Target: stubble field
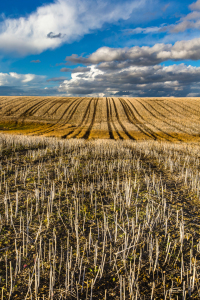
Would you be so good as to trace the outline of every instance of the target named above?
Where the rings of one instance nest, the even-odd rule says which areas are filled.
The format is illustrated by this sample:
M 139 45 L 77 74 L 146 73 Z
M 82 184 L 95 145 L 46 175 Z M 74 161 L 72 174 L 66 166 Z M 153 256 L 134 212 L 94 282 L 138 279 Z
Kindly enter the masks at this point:
M 200 98 L 85 98 L 43 97 L 0 97 L 0 129 L 10 133 L 20 133 L 34 135 L 53 136 L 66 139 L 73 138 L 96 139 L 114 139 L 149 140 L 184 141 L 200 141 Z
M 137 142 L 128 140 L 124 141 L 105 140 L 85 141 L 80 139 L 66 140 L 42 137 L 32 137 L 0 134 L 0 243 L 0 275 L 1 299 L 126 299 L 200 299 L 199 275 L 200 271 L 200 234 L 199 227 L 200 205 L 200 182 L 199 145 L 184 143 L 175 143 L 152 141 Z

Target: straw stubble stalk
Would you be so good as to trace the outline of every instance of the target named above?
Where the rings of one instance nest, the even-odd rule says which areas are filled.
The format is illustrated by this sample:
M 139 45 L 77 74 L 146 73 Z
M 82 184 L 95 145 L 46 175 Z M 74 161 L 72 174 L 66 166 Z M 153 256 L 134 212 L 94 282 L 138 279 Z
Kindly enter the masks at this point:
M 20 273 L 21 259 L 29 259 L 29 253 L 33 247 L 36 254 L 37 265 L 35 266 L 34 281 L 34 295 L 38 296 L 40 284 L 40 276 L 49 278 L 49 288 L 48 292 L 51 298 L 53 293 L 58 293 L 54 287 L 59 281 L 59 290 L 61 294 L 63 273 L 65 280 L 65 293 L 80 296 L 79 292 L 85 295 L 88 288 L 87 297 L 93 297 L 96 292 L 96 282 L 101 283 L 107 275 L 108 267 L 112 270 L 113 280 L 119 280 L 121 291 L 120 297 L 139 297 L 141 280 L 145 268 L 153 278 L 154 284 L 149 292 L 149 297 L 157 291 L 157 287 L 161 282 L 158 273 L 160 267 L 174 265 L 180 260 L 180 268 L 175 269 L 176 274 L 183 282 L 187 265 L 183 251 L 187 245 L 184 239 L 187 224 L 184 223 L 183 210 L 176 210 L 168 204 L 174 201 L 174 195 L 169 190 L 169 197 L 166 202 L 168 190 L 163 184 L 161 173 L 151 169 L 147 162 L 148 169 L 138 158 L 131 157 L 127 164 L 124 158 L 113 161 L 109 164 L 96 156 L 85 169 L 85 178 L 91 178 L 90 184 L 84 179 L 81 184 L 80 173 L 76 183 L 70 184 L 66 181 L 75 180 L 78 163 L 78 152 L 81 148 L 73 147 L 74 154 L 69 153 L 68 158 L 72 160 L 71 167 L 66 168 L 58 154 L 58 163 L 54 165 L 54 181 L 50 179 L 50 173 L 43 166 L 44 162 L 40 162 L 34 184 L 35 198 L 24 196 L 27 200 L 24 211 L 21 204 L 21 197 L 15 195 L 16 203 L 8 201 L 11 192 L 5 178 L 5 193 L 6 197 L 3 215 L 15 233 L 14 241 L 16 257 L 15 276 Z M 187 281 L 187 286 L 191 294 L 196 292 L 195 286 L 197 271 L 193 256 L 194 247 L 192 242 L 189 264 L 191 277 Z M 21 170 L 19 179 L 28 186 L 28 168 L 26 164 Z M 88 267 L 93 271 L 92 285 L 85 285 L 90 275 Z M 22 235 L 21 244 L 16 244 L 18 226 Z M 173 282 L 168 293 L 164 285 L 164 299 L 172 294 Z M 35 159 L 41 155 L 42 150 L 38 149 L 31 157 Z M 171 160 L 169 164 L 169 170 L 174 172 L 175 168 Z M 143 177 L 138 173 L 142 170 L 149 173 Z M 169 280 L 169 274 L 164 273 L 163 281 Z M 115 180 L 113 171 L 116 165 L 118 169 Z M 159 234 L 164 228 L 164 236 L 160 241 Z M 134 148 L 134 153 L 142 153 L 143 150 Z M 55 154 L 60 149 L 56 146 L 51 153 Z M 15 203 L 15 216 L 12 213 L 12 207 Z M 65 168 L 66 172 L 66 179 L 61 170 Z M 33 292 L 31 286 L 28 293 L 32 296 Z M 90 207 L 86 205 L 89 194 Z M 89 145 L 89 152 L 93 151 L 93 146 Z M 104 174 L 107 167 L 109 171 L 108 176 Z M 130 281 L 126 276 L 127 272 L 131 275 Z M 118 154 L 125 148 L 120 146 Z M 102 183 L 99 176 L 103 171 Z M 194 191 L 194 179 L 192 179 L 192 188 Z M 145 185 L 147 194 L 142 192 Z M 148 148 L 144 148 L 144 153 L 148 153 Z M 82 154 L 87 152 L 85 145 Z M 157 156 L 161 162 L 161 153 Z M 60 182 L 59 187 L 53 182 Z M 44 246 L 47 241 L 50 247 Z M 121 276 L 120 272 L 124 272 L 125 276 Z M 173 234 L 177 235 L 174 242 Z M 153 156 L 157 152 L 153 149 Z M 11 164 L 7 163 L 9 170 Z M 111 189 L 107 190 L 110 183 Z M 67 263 L 62 263 L 65 258 Z M 40 263 L 42 270 L 40 275 Z M 27 180 L 23 181 L 24 176 Z M 133 185 L 131 190 L 131 181 Z M 80 283 L 80 292 L 78 289 Z M 2 217 L 2 225 L 4 221 Z

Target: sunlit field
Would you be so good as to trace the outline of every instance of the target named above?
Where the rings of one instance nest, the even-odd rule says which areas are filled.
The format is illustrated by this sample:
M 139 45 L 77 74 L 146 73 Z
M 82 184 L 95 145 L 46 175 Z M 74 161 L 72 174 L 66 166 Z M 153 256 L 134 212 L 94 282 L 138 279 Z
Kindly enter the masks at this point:
M 148 109 L 140 110 L 141 117 L 135 122 L 141 135 L 162 134 L 152 130 L 155 126 L 159 127 L 162 121 L 172 131 L 172 124 L 181 130 L 196 132 L 194 124 L 199 124 L 198 113 L 194 114 L 193 124 L 172 120 L 159 117 L 156 124 L 151 116 L 155 103 L 162 110 L 166 109 L 165 101 L 161 102 L 143 100 L 117 100 L 116 116 L 114 113 L 114 103 L 112 99 L 103 99 L 105 110 L 105 126 L 111 126 L 112 130 L 105 129 L 107 135 L 112 134 L 126 140 L 99 139 L 87 141 L 83 139 L 62 139 L 32 136 L 14 135 L 0 134 L 0 240 L 1 262 L 0 275 L 1 299 L 131 299 L 200 299 L 199 275 L 200 261 L 200 233 L 199 229 L 200 201 L 200 147 L 198 143 L 172 143 L 165 141 L 136 141 L 124 138 L 129 135 L 136 138 L 125 119 L 127 105 L 127 116 L 131 117 L 136 101 L 141 109 L 143 103 L 148 103 Z M 75 128 L 73 132 L 67 134 L 67 128 L 61 135 L 68 137 L 92 137 L 94 124 L 91 117 L 96 103 L 98 112 L 98 100 L 88 100 L 88 118 L 92 125 L 82 129 Z M 180 107 L 184 107 L 182 100 L 172 100 L 171 111 L 179 105 L 179 114 L 183 113 Z M 195 111 L 193 101 L 185 111 L 185 116 L 190 115 L 189 110 Z M 141 122 L 148 116 L 152 123 L 151 132 L 149 123 Z M 24 110 L 23 105 L 19 102 L 19 109 Z M 154 111 L 155 117 L 160 115 Z
M 159 140 L 176 142 L 179 141 L 200 141 L 200 98 L 98 98 L 86 98 L 44 97 L 29 97 L 25 96 L 21 97 L 13 97 L 0 97 L 0 130 L 14 134 L 19 133 L 30 135 L 52 136 L 65 139 L 76 138 L 90 139 L 153 140 Z

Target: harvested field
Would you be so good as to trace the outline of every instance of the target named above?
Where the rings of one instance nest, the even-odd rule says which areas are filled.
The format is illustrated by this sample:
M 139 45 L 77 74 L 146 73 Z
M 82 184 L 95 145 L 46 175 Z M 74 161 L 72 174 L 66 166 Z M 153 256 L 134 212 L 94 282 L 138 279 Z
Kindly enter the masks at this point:
M 21 133 L 31 135 L 54 136 L 67 139 L 72 138 L 95 139 L 101 138 L 106 139 L 156 140 L 177 141 L 200 141 L 200 98 L 77 98 L 73 97 L 69 98 L 59 97 L 24 97 L 0 97 L 0 130 L 11 133 Z
M 86 141 L 82 139 L 72 139 L 66 140 L 43 137 L 32 137 L 0 134 L 0 265 L 0 283 L 1 299 L 23 299 L 27 300 L 50 299 L 78 299 L 141 300 L 158 299 L 173 300 L 200 299 L 200 232 L 199 228 L 200 208 L 200 146 L 188 143 L 173 143 L 157 141 L 105 140 Z M 107 101 L 109 126 L 117 126 L 113 134 L 119 134 L 120 122 L 124 125 L 123 113 L 116 112 L 112 100 Z M 91 112 L 89 99 L 86 116 L 77 121 L 86 122 L 88 113 L 94 115 L 96 102 L 94 100 Z M 87 135 L 92 121 L 89 121 L 89 127 L 74 131 L 71 135 Z M 149 111 L 153 111 L 154 103 L 147 106 Z M 142 105 L 145 101 L 140 99 L 137 105 Z M 127 107 L 127 101 L 122 103 Z M 120 121 L 115 123 L 120 115 Z M 127 134 L 122 130 L 121 135 Z

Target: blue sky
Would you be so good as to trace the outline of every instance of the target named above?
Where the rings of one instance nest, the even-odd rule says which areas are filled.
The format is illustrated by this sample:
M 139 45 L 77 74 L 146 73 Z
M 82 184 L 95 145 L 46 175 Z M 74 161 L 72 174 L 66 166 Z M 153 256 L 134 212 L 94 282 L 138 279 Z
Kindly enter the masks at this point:
M 0 2 L 0 95 L 76 96 L 138 96 L 142 97 L 177 96 L 200 96 L 200 0 L 194 2 L 190 1 L 131 0 L 72 0 L 44 1 L 40 0 L 30 1 L 25 0 L 15 1 L 8 0 Z

